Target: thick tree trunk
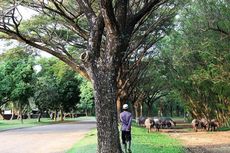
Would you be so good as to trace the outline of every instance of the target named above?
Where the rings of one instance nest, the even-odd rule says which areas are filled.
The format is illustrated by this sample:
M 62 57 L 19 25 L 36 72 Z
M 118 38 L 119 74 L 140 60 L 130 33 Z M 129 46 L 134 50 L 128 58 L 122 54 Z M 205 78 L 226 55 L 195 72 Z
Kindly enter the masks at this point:
M 54 120 L 56 123 L 58 116 L 58 110 L 55 110 L 54 116 Z
M 119 95 L 117 98 L 117 115 L 119 118 L 121 111 L 121 101 Z
M 171 102 L 170 104 L 170 115 L 172 118 L 173 114 L 173 106 Z
M 31 114 L 29 113 L 27 113 L 28 119 L 31 119 Z
M 13 110 L 11 116 L 10 120 L 13 120 L 14 118 L 14 114 Z
M 152 115 L 152 105 L 150 104 L 151 105 L 147 105 L 148 117 L 151 117 Z
M 140 104 L 140 116 L 143 116 L 143 107 L 141 103 Z
M 22 105 L 20 104 L 19 110 L 19 114 L 21 122 L 22 125 L 23 123 L 23 118 Z
M 134 111 L 136 122 L 137 124 L 138 122 L 138 118 L 140 117 L 138 112 L 138 108 L 139 104 L 135 102 L 133 106 L 134 107 Z
M 114 75 L 116 73 L 110 72 L 113 70 L 109 69 L 108 69 L 103 71 L 99 70 L 98 70 L 93 73 L 93 83 L 95 94 L 94 92 L 97 123 L 98 141 L 97 153 L 122 153 L 121 149 L 119 135 L 118 124 L 117 115 L 116 94 L 117 91 L 116 86 Z
M 38 115 L 37 121 L 40 122 L 41 122 L 41 120 L 42 112 L 40 111 Z
M 64 121 L 64 116 L 63 109 L 61 109 L 60 112 L 60 121 L 64 122 L 62 121 Z
M 117 110 L 118 118 L 119 118 L 121 111 L 122 113 L 122 108 L 123 104 L 124 104 L 128 101 L 126 100 L 128 99 L 124 98 L 124 95 L 119 95 L 117 98 L 116 105 L 117 103 Z
M 0 119 L 4 120 L 4 118 L 2 110 L 0 108 Z
M 14 116 L 14 108 L 13 110 L 14 106 L 13 104 L 11 111 L 11 116 L 10 120 L 13 120 Z

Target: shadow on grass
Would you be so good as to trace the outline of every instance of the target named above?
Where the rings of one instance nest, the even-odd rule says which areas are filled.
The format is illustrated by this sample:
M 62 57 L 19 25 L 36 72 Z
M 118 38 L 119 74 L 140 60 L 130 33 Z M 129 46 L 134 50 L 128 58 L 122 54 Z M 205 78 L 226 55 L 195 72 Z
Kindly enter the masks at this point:
M 168 135 L 161 133 L 157 132 L 147 133 L 147 130 L 143 128 L 139 127 L 133 126 L 132 131 L 132 145 L 131 147 L 132 153 L 184 153 L 185 151 L 181 144 L 175 139 L 170 138 Z M 94 130 L 89 133 L 81 140 L 76 144 L 74 145 L 72 149 L 67 152 L 68 153 L 95 153 L 97 145 L 96 130 Z

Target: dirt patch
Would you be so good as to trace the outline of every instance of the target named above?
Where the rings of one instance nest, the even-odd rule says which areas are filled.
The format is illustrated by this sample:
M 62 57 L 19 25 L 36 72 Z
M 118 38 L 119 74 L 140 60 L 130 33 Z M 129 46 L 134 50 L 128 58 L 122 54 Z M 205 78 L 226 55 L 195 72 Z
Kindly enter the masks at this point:
M 183 128 L 183 125 L 178 125 L 178 127 L 174 129 L 162 129 L 162 132 L 164 132 L 171 136 L 171 137 L 176 138 L 176 139 L 181 141 L 182 145 L 183 144 L 187 151 L 187 153 L 230 153 L 230 131 L 226 131 L 222 132 L 218 131 L 214 132 L 209 132 L 200 130 L 197 132 L 192 131 L 191 128 L 189 129 L 186 127 L 189 127 L 189 124 L 185 125 L 187 124 L 183 123 L 184 124 L 186 128 L 185 128 Z

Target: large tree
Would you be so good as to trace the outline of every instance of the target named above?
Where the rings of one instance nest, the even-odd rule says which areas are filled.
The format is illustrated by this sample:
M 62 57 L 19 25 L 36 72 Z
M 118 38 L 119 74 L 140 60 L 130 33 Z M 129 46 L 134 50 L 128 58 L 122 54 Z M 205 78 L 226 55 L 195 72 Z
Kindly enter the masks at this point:
M 53 58 L 47 59 L 48 58 L 43 58 L 38 61 L 39 65 L 41 66 L 41 70 L 37 73 L 37 81 L 36 83 L 34 100 L 38 108 L 41 113 L 45 110 L 53 110 L 57 112 L 60 111 L 61 117 L 62 122 L 63 120 L 63 113 L 66 112 L 70 112 L 74 110 L 75 110 L 77 103 L 79 103 L 80 99 L 80 90 L 79 88 L 80 84 L 80 80 L 77 76 L 74 71 L 69 68 L 66 64 Z
M 93 95 L 92 86 L 91 82 L 88 81 L 84 79 L 85 80 L 82 80 L 80 87 L 81 94 L 80 95 L 80 102 L 77 106 L 77 108 L 82 110 L 86 115 L 92 115 L 94 111 L 94 106 Z
M 47 52 L 57 57 L 73 68 L 77 72 L 91 80 L 93 85 L 94 91 L 95 104 L 97 121 L 98 141 L 98 147 L 97 152 L 104 153 L 121 153 L 119 138 L 116 109 L 117 83 L 117 79 L 121 74 L 118 73 L 124 64 L 132 59 L 137 59 L 138 63 L 150 50 L 154 49 L 153 44 L 159 39 L 164 36 L 166 31 L 170 25 L 175 14 L 178 2 L 177 0 L 152 0 L 136 1 L 132 0 L 128 1 L 122 0 L 101 0 L 97 1 L 83 0 L 23 0 L 19 1 L 15 0 L 2 0 L 0 5 L 4 7 L 1 11 L 0 26 L 1 37 L 8 39 L 15 39 Z M 26 7 L 38 12 L 35 17 L 23 22 L 23 19 L 18 10 L 18 6 Z
M 1 78 L 0 81 L 0 95 L 1 101 L 11 101 L 17 106 L 19 110 L 19 114 L 18 115 L 21 119 L 22 122 L 23 116 L 23 110 L 29 103 L 28 99 L 33 96 L 34 71 L 33 67 L 34 65 L 34 57 L 31 53 L 31 52 L 22 47 L 18 47 L 10 50 L 6 53 L 2 55 L 2 65 L 0 69 Z

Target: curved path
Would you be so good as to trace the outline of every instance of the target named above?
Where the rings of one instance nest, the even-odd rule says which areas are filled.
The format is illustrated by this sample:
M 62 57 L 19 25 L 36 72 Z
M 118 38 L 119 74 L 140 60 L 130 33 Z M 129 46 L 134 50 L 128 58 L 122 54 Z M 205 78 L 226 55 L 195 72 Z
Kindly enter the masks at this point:
M 29 128 L 11 130 L 3 132 L 0 132 L 0 153 L 63 153 L 69 149 L 78 141 L 91 129 L 96 127 L 96 122 L 93 120 L 89 120 L 85 121 L 80 121 L 58 124 L 40 126 Z

